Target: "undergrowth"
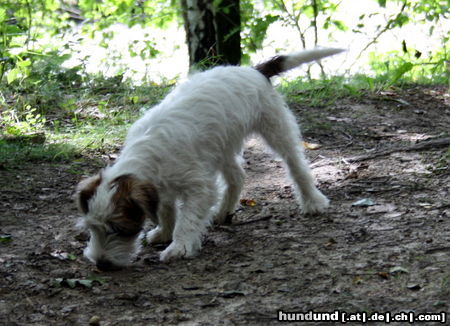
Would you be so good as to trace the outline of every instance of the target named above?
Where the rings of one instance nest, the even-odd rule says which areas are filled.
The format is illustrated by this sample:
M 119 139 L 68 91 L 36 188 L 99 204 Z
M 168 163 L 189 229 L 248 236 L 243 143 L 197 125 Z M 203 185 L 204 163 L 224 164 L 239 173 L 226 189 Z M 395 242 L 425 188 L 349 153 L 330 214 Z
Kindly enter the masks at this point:
M 358 100 L 370 95 L 376 95 L 383 91 L 399 89 L 405 89 L 419 85 L 423 86 L 446 85 L 443 78 L 429 79 L 425 78 L 417 79 L 411 79 L 406 76 L 401 78 L 391 74 L 384 74 L 373 77 L 365 75 L 360 74 L 349 77 L 337 76 L 325 79 L 309 80 L 301 78 L 291 81 L 282 81 L 277 89 L 286 96 L 288 102 L 295 103 L 301 103 L 313 107 L 320 107 L 332 105 L 340 99 L 347 98 Z
M 46 79 L 44 83 L 16 83 L 8 85 L 0 90 L 0 168 L 18 167 L 25 161 L 70 161 L 76 156 L 113 152 L 120 148 L 129 125 L 134 121 L 146 110 L 162 99 L 170 89 L 171 85 L 159 85 L 153 84 L 136 87 L 122 80 L 120 76 L 112 78 L 104 78 L 100 76 L 91 76 L 87 78 L 70 80 L 73 72 L 67 69 L 64 79 L 61 72 L 59 78 Z

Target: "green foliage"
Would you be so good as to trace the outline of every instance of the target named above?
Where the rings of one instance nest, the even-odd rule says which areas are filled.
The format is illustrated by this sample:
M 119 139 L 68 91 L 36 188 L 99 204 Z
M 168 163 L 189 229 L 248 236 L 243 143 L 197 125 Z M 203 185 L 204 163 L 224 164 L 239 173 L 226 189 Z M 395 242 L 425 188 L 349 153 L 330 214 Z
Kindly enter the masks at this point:
M 273 1 L 266 1 L 267 5 L 273 10 L 280 12 L 280 18 L 287 24 L 296 28 L 299 33 L 304 48 L 313 46 L 317 44 L 319 40 L 317 38 L 317 28 L 330 29 L 330 27 L 334 27 L 342 31 L 348 30 L 346 24 L 342 21 L 333 18 L 333 15 L 338 9 L 340 2 L 327 0 L 295 0 L 291 1 L 283 0 L 275 0 Z M 309 33 L 314 36 L 314 44 L 307 45 L 306 38 Z M 308 22 L 306 27 L 302 27 L 304 21 Z M 317 23 L 320 21 L 324 21 L 321 26 Z
M 42 129 L 46 121 L 46 119 L 36 112 L 36 109 L 28 106 L 23 110 L 25 112 L 22 117 L 18 117 L 16 111 L 11 109 L 6 110 L 0 113 L 0 125 L 5 135 L 17 136 L 29 134 L 38 131 Z
M 43 161 L 50 162 L 62 162 L 72 160 L 80 154 L 75 147 L 70 144 L 65 143 L 43 144 L 35 144 L 24 142 L 14 142 L 2 139 L 0 139 L 0 165 L 4 168 L 16 168 L 26 162 L 39 162 Z
M 147 1 L 121 0 L 107 0 L 103 1 L 89 0 L 80 0 L 78 4 L 84 16 L 93 21 L 97 29 L 103 29 L 116 23 L 123 23 L 130 27 L 138 24 L 142 26 L 155 26 L 161 28 L 167 27 L 167 24 L 175 19 L 178 13 L 178 4 L 176 0 L 157 0 Z
M 56 0 L 6 0 L 2 2 L 0 9 L 0 83 L 6 75 L 6 82 L 10 84 L 16 82 L 21 82 L 28 77 L 36 64 L 35 59 L 39 56 L 46 55 L 45 51 L 35 45 L 45 36 L 51 36 L 62 32 L 71 26 L 67 21 L 68 15 L 60 13 L 60 1 Z
M 249 62 L 250 58 L 249 54 L 255 52 L 262 47 L 262 44 L 266 36 L 267 30 L 271 24 L 279 19 L 279 16 L 271 15 L 269 14 L 262 17 L 255 16 L 253 13 L 254 7 L 253 9 L 245 13 L 243 25 L 244 27 L 241 32 L 242 36 L 242 46 L 245 51 L 243 56 L 242 63 L 245 64 Z
M 409 54 L 409 52 L 400 54 L 398 51 L 392 51 L 385 54 L 374 53 L 370 53 L 369 58 L 369 63 L 375 75 L 381 77 L 386 80 L 386 87 L 401 83 L 425 83 L 444 84 L 448 83 L 449 77 L 449 71 L 447 66 L 448 54 L 445 47 L 427 56 L 423 55 L 418 56 L 417 52 Z
M 300 78 L 294 81 L 286 82 L 282 82 L 278 89 L 287 97 L 288 101 L 296 103 L 302 103 L 309 106 L 318 107 L 334 104 L 338 100 L 344 98 L 361 98 L 364 94 L 365 91 L 370 89 L 370 82 L 358 76 L 357 78 L 346 79 L 343 77 L 333 77 L 328 79 L 312 80 L 305 80 L 304 78 Z
M 255 8 L 253 0 L 241 0 L 240 4 L 241 12 L 241 44 L 243 51 L 243 55 L 241 61 L 242 64 L 247 64 L 250 60 L 250 54 L 261 48 L 266 36 L 269 26 L 281 18 L 277 15 L 269 14 L 264 14 Z
M 150 26 L 164 29 L 179 16 L 178 2 L 175 0 L 157 0 L 147 1 L 121 0 L 108 0 L 104 1 L 88 0 L 80 0 L 78 5 L 83 16 L 88 19 L 89 24 L 83 24 L 83 32 L 90 35 L 93 39 L 95 35 L 100 33 L 103 39 L 100 44 L 107 49 L 108 43 L 114 36 L 114 32 L 107 28 L 113 25 L 120 23 L 131 27 L 138 25 L 142 27 L 146 27 Z M 128 46 L 131 57 L 140 56 L 142 59 L 155 57 L 159 52 L 154 41 L 150 40 L 150 35 L 146 34 L 146 41 L 141 41 L 133 40 Z

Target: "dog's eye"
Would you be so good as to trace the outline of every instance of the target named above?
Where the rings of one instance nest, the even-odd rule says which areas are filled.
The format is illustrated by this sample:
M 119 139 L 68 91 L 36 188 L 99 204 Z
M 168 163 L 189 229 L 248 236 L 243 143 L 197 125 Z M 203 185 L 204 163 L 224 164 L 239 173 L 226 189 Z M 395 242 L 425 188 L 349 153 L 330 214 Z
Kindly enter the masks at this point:
M 134 236 L 140 232 L 140 230 L 137 232 L 133 232 L 133 231 L 118 225 L 118 224 L 113 223 L 109 223 L 109 229 L 111 230 L 107 230 L 106 235 L 114 235 L 122 237 L 130 237 Z
M 109 228 L 105 231 L 106 235 L 121 235 L 121 233 L 123 233 L 119 226 L 113 223 L 111 223 L 107 225 Z

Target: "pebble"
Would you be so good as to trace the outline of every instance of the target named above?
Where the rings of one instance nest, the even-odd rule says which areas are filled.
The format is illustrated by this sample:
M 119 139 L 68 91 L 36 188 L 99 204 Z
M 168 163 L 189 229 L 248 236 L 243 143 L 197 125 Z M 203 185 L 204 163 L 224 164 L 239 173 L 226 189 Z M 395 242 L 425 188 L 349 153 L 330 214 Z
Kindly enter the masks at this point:
M 92 316 L 89 321 L 89 325 L 92 326 L 100 326 L 100 317 L 98 316 Z

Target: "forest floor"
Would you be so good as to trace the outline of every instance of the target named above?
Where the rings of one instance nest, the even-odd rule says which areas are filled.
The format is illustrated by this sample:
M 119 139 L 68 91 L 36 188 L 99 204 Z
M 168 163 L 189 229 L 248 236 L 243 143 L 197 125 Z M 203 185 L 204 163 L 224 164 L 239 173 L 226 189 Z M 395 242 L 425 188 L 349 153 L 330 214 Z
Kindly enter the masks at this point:
M 157 259 L 162 246 L 144 248 L 135 264 L 124 270 L 113 272 L 98 272 L 82 255 L 87 236 L 74 226 L 79 216 L 72 198 L 75 186 L 82 176 L 96 172 L 102 165 L 102 158 L 81 158 L 69 163 L 23 162 L 19 168 L 0 168 L 0 325 L 89 325 L 171 325 L 277 325 L 278 312 L 344 312 L 353 319 L 400 314 L 421 318 L 449 318 L 450 302 L 450 179 L 448 143 L 450 120 L 450 98 L 445 87 L 415 87 L 408 89 L 369 94 L 360 99 L 343 99 L 330 106 L 317 108 L 291 103 L 291 108 L 298 116 L 306 143 L 310 149 L 306 151 L 319 187 L 331 199 L 331 206 L 325 214 L 310 217 L 299 214 L 291 183 L 280 159 L 266 150 L 258 137 L 247 141 L 243 162 L 247 174 L 246 185 L 239 208 L 231 225 L 213 227 L 206 237 L 201 253 L 195 258 L 162 263 Z M 329 325 L 340 323 L 316 321 L 297 325 Z M 417 325 L 440 324 L 427 321 Z M 394 325 L 408 325 L 407 320 Z M 381 321 L 370 324 L 384 325 Z

